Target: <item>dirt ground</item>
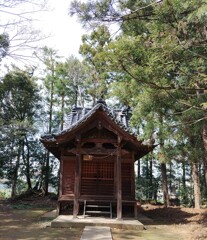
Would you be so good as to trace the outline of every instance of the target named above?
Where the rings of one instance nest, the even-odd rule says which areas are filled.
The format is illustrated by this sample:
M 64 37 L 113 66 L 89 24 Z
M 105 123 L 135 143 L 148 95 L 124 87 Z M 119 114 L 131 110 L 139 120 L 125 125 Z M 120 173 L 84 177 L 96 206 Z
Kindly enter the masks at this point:
M 192 240 L 207 240 L 207 209 L 196 210 L 191 208 L 181 208 L 177 207 L 165 208 L 161 206 L 146 205 L 138 208 L 139 215 L 142 223 L 144 223 L 146 230 L 136 231 L 128 230 L 112 229 L 113 240 Z M 54 239 L 63 240 L 67 239 L 74 240 L 80 240 L 83 229 L 73 228 L 66 228 L 62 229 L 54 228 L 50 228 L 50 220 L 45 221 L 41 218 L 44 213 L 55 208 L 56 202 L 48 199 L 40 200 L 34 199 L 29 201 L 25 201 L 9 202 L 4 200 L 0 201 L 0 240 L 21 239 L 33 240 L 38 239 L 47 240 Z
M 182 239 L 187 240 L 207 240 L 207 209 L 199 209 L 179 207 L 172 207 L 166 208 L 162 206 L 148 205 L 143 206 L 138 208 L 140 213 L 149 218 L 153 220 L 153 224 L 148 224 L 149 229 L 154 227 L 157 229 L 162 228 L 163 231 L 167 231 L 172 232 L 176 235 L 177 233 Z M 179 239 L 175 237 L 174 239 Z M 147 222 L 146 225 L 147 227 Z

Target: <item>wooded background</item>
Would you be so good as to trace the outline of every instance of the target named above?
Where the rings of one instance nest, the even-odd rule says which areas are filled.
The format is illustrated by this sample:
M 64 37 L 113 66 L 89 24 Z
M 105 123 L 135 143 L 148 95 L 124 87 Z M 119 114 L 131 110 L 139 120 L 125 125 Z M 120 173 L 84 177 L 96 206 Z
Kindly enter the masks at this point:
M 8 65 L 6 73 L 0 78 L 0 176 L 6 179 L 12 190 L 11 197 L 29 189 L 43 190 L 44 194 L 48 194 L 48 187 L 52 186 L 58 189 L 58 162 L 43 147 L 38 140 L 42 132 L 51 133 L 62 130 L 70 110 L 75 106 L 91 106 L 101 97 L 107 100 L 109 106 L 113 109 L 126 107 L 131 115 L 131 126 L 137 133 L 140 139 L 148 140 L 148 144 L 158 144 L 153 153 L 136 162 L 136 193 L 138 200 L 158 202 L 162 196 L 165 206 L 170 206 L 170 198 L 175 197 L 180 204 L 199 208 L 207 203 L 207 67 L 207 0 L 162 0 L 158 1 L 146 0 L 133 0 L 117 1 L 101 0 L 82 3 L 74 0 L 69 8 L 69 14 L 77 16 L 81 24 L 88 30 L 88 34 L 82 36 L 82 44 L 80 48 L 81 60 L 71 55 L 64 61 L 59 55 L 57 50 L 48 47 L 36 48 L 33 55 L 37 62 L 23 66 Z M 15 55 L 12 46 L 14 40 L 6 29 L 10 26 L 8 22 L 1 25 L 0 40 L 0 58 L 2 59 L 9 55 L 17 59 L 25 60 L 26 56 Z M 25 30 L 24 38 L 19 47 L 30 47 L 28 43 L 36 43 L 38 32 Z M 0 5 L 0 12 L 4 12 L 6 7 L 16 7 L 29 1 L 5 1 Z M 26 19 L 24 14 L 19 14 L 19 21 L 13 22 L 11 26 L 21 26 L 22 22 L 29 23 L 31 19 Z M 20 31 L 15 36 L 23 36 Z M 39 6 L 42 10 L 44 0 Z

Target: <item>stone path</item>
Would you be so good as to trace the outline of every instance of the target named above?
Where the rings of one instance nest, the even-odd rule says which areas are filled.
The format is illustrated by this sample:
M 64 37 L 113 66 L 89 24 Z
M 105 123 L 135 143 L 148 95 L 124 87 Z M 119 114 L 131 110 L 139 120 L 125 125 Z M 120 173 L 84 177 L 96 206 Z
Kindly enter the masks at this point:
M 80 240 L 112 240 L 111 232 L 110 227 L 91 226 L 87 226 L 85 227 Z

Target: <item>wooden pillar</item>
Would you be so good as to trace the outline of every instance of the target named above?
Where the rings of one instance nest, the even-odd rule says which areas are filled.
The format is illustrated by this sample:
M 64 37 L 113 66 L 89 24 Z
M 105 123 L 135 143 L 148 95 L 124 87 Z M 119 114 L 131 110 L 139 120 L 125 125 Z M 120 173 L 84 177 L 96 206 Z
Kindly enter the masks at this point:
M 73 218 L 77 218 L 78 213 L 79 209 L 79 202 L 78 197 L 79 199 L 80 186 L 80 182 L 81 166 L 81 162 L 80 145 L 78 141 L 78 143 L 76 156 L 75 173 L 74 190 L 74 197 L 73 214 Z
M 116 193 L 117 197 L 117 220 L 123 219 L 122 218 L 122 184 L 121 179 L 122 181 L 121 176 L 121 150 L 120 143 L 117 148 L 117 152 L 116 165 L 116 183 L 117 189 Z
M 132 152 L 132 158 L 133 162 L 132 164 L 131 181 L 132 184 L 131 185 L 132 187 L 131 192 L 133 195 L 134 200 L 135 198 L 135 171 L 134 167 L 135 163 L 135 154 L 136 153 Z M 137 218 L 137 213 L 138 215 L 137 210 L 137 203 L 135 199 L 134 208 L 134 216 L 136 220 Z
M 134 169 L 135 163 L 135 154 L 133 151 L 131 154 L 132 161 L 131 165 L 132 163 L 131 174 L 131 193 L 134 199 L 135 199 L 135 167 Z
M 59 175 L 59 189 L 58 189 L 59 191 L 58 192 L 60 198 L 62 195 L 63 179 L 62 174 L 63 176 L 63 163 L 64 165 L 63 160 L 63 159 L 62 156 L 60 160 Z M 58 202 L 57 207 L 57 215 L 61 214 L 61 204 L 62 203 Z
M 78 201 L 80 185 L 80 171 L 81 159 L 81 155 L 79 154 L 76 155 L 75 173 L 74 190 L 74 197 L 73 214 L 73 218 L 77 218 L 78 213 L 79 209 L 79 201 Z
M 136 220 L 138 216 L 137 207 L 137 202 L 135 202 L 134 205 L 134 217 Z
M 62 156 L 60 160 L 59 175 L 60 179 L 59 180 L 59 197 L 63 196 L 62 195 L 63 180 L 63 169 L 64 161 Z

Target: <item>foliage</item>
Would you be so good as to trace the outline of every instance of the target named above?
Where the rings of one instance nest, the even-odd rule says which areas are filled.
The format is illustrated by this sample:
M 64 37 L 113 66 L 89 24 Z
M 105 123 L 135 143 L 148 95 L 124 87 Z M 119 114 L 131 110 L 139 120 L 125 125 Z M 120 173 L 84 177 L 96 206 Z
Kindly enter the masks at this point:
M 207 1 L 180 1 L 174 0 L 152 1 L 126 1 L 114 2 L 102 0 L 103 1 L 83 2 L 73 1 L 70 8 L 71 15 L 76 14 L 83 25 L 93 29 L 93 34 L 102 25 L 109 29 L 111 23 L 115 23 L 120 29 L 119 34 L 108 43 L 106 41 L 101 50 L 96 49 L 91 62 L 100 54 L 106 63 L 100 67 L 102 72 L 110 73 L 110 82 L 104 81 L 103 85 L 108 83 L 107 90 L 123 104 L 132 107 L 133 113 L 131 122 L 141 136 L 159 144 L 157 151 L 157 159 L 163 163 L 170 162 L 170 159 L 185 155 L 188 162 L 198 165 L 206 154 L 202 142 L 201 134 L 206 124 L 206 107 L 207 97 L 206 78 L 207 74 L 206 49 L 206 15 Z M 200 187 L 198 182 L 194 181 L 194 186 Z M 85 51 L 83 57 L 89 56 Z M 173 146 L 170 152 L 168 150 L 169 146 Z M 183 147 L 179 148 L 182 141 Z M 87 49 L 90 55 L 91 50 Z
M 0 35 L 0 60 L 7 55 L 7 53 L 9 49 L 9 38 L 8 34 L 4 34 L 6 33 Z
M 33 123 L 37 109 L 40 107 L 39 102 L 40 99 L 38 94 L 38 90 L 34 80 L 28 73 L 15 68 L 10 72 L 1 80 L 0 85 L 0 113 L 1 123 L 0 130 L 1 134 L 0 155 L 0 160 L 2 167 L 2 175 L 9 180 L 11 184 L 13 189 L 12 194 L 16 195 L 17 187 L 17 182 L 19 173 L 19 169 L 26 169 L 21 171 L 27 178 L 27 182 L 29 188 L 30 186 L 30 179 L 32 175 L 30 167 L 32 163 L 31 162 L 32 155 L 29 149 L 30 142 L 34 141 L 32 137 L 35 133 L 35 130 L 33 128 Z
M 42 73 L 41 80 L 43 89 L 44 99 L 44 117 L 43 124 L 46 123 L 45 128 L 45 132 L 49 133 L 56 132 L 63 130 L 63 128 L 67 119 L 67 115 L 72 108 L 77 105 L 82 106 L 86 103 L 89 97 L 88 93 L 86 90 L 87 82 L 85 82 L 85 78 L 89 75 L 85 67 L 78 59 L 73 56 L 71 56 L 64 61 L 62 61 L 56 50 L 45 46 L 42 50 L 35 53 L 35 54 L 42 63 Z M 42 165 L 43 181 L 46 194 L 48 193 L 49 183 L 54 185 L 57 189 L 58 181 L 58 170 L 59 164 L 58 160 L 51 156 L 50 156 L 49 152 L 45 152 L 44 161 Z M 53 173 L 57 175 L 55 177 Z
M 108 83 L 110 80 L 110 73 L 105 71 L 105 63 L 106 65 L 105 58 L 104 49 L 110 42 L 110 34 L 107 28 L 103 25 L 101 26 L 100 26 L 89 35 L 83 35 L 82 38 L 82 44 L 80 47 L 79 51 L 82 55 L 84 58 L 84 62 L 86 63 L 88 70 L 90 73 L 87 78 L 88 86 L 88 92 L 92 97 L 95 100 L 101 97 L 105 97 L 107 95 L 108 91 Z
M 206 199 L 207 171 L 206 145 L 207 139 L 205 132 L 206 127 L 207 81 L 206 40 L 207 36 L 206 23 L 207 2 L 202 0 L 180 1 L 176 0 L 146 1 L 139 0 L 115 1 L 103 0 L 83 2 L 73 1 L 70 8 L 71 15 L 76 14 L 83 25 L 92 31 L 82 37 L 82 44 L 80 48 L 83 62 L 72 56 L 63 61 L 56 50 L 46 47 L 36 52 L 35 56 L 39 59 L 42 65 L 41 85 L 42 89 L 38 89 L 33 73 L 34 69 L 22 71 L 18 68 L 14 68 L 0 80 L 0 176 L 8 179 L 13 189 L 13 194 L 20 192 L 25 188 L 25 180 L 28 188 L 44 189 L 47 193 L 49 184 L 57 188 L 58 176 L 58 162 L 45 151 L 38 141 L 39 131 L 50 133 L 62 130 L 67 118 L 67 113 L 75 106 L 84 106 L 100 97 L 116 100 L 119 106 L 125 106 L 132 110 L 131 124 L 133 128 L 139 135 L 140 139 L 149 139 L 145 143 L 158 145 L 150 159 L 143 159 L 141 175 L 136 178 L 137 198 L 152 199 L 156 200 L 156 195 L 163 182 L 169 184 L 165 190 L 171 193 L 174 186 L 177 186 L 182 204 L 192 204 L 192 175 L 196 175 L 193 184 L 201 194 L 203 201 Z M 32 34 L 21 27 L 23 23 L 31 20 L 29 16 L 25 17 L 25 13 L 21 11 L 18 15 L 18 21 L 13 20 L 0 26 L 6 31 L 0 31 L 0 60 L 8 55 L 13 56 L 12 37 L 7 30 L 15 26 L 18 30 L 16 36 L 20 36 L 21 46 L 29 46 L 35 41 L 36 37 L 26 38 Z M 1 8 L 14 8 L 19 5 L 29 4 L 29 1 L 3 1 Z M 42 6 L 33 1 L 38 7 Z M 195 172 L 190 173 L 195 167 Z

